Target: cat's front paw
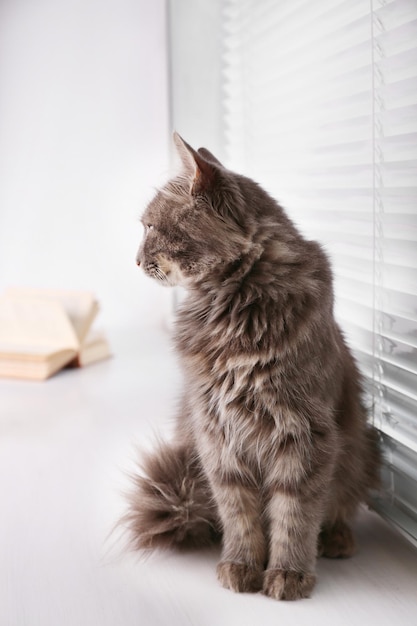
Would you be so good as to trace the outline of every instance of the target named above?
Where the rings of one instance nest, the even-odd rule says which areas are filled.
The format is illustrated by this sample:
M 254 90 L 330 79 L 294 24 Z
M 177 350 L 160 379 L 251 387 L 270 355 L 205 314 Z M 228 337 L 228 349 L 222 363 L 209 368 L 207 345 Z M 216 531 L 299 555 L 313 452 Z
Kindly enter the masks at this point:
M 262 587 L 262 579 L 263 573 L 261 569 L 242 563 L 229 562 L 220 562 L 217 567 L 217 575 L 220 582 L 223 587 L 237 592 L 258 592 Z
M 277 569 L 265 570 L 262 590 L 265 595 L 277 600 L 295 600 L 309 597 L 314 586 L 316 578 L 313 574 Z

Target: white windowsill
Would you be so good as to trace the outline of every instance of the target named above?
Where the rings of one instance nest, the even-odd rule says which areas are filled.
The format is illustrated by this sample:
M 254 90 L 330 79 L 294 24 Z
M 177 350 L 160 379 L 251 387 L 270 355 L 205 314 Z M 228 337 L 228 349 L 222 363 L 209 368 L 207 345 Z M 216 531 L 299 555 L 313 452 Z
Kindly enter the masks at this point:
M 115 534 L 107 538 L 115 521 L 123 513 L 124 501 L 121 493 L 129 484 L 124 472 L 132 470 L 136 445 L 151 445 L 152 431 L 169 432 L 180 380 L 165 334 L 133 330 L 128 336 L 112 338 L 116 355 L 112 360 L 78 371 L 67 371 L 44 383 L 28 383 L 0 380 L 0 499 L 2 506 L 0 521 L 0 624 L 9 626 L 188 626 L 266 626 L 289 622 L 296 625 L 347 625 L 410 626 L 417 623 L 417 551 L 375 514 L 363 510 L 356 525 L 359 550 L 355 557 L 346 561 L 319 560 L 318 583 L 312 599 L 294 603 L 278 603 L 259 595 L 237 595 L 219 588 L 215 574 L 218 549 L 181 555 L 169 553 L 142 559 L 122 551 Z

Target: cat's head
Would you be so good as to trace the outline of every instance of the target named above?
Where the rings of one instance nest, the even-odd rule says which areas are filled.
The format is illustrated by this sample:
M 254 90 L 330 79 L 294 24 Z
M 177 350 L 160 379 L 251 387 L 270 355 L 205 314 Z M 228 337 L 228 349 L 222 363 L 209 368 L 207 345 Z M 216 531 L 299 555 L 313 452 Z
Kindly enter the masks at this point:
M 201 148 L 196 152 L 175 132 L 174 141 L 182 163 L 182 172 L 159 190 L 144 212 L 142 220 L 145 231 L 137 256 L 137 262 L 147 274 L 165 285 L 177 285 L 188 286 L 216 272 L 220 272 L 235 263 L 253 247 L 253 236 L 256 229 L 254 217 L 247 210 L 243 178 L 227 170 L 208 150 Z

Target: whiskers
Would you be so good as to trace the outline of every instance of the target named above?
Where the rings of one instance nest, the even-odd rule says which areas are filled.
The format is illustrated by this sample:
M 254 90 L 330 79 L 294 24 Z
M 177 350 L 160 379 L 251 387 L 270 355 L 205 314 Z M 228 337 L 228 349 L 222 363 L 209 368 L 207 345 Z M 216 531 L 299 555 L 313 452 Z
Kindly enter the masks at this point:
M 165 284 L 169 284 L 169 282 L 168 275 L 155 263 L 150 263 L 146 266 L 145 270 L 147 274 L 151 277 L 156 279 Z

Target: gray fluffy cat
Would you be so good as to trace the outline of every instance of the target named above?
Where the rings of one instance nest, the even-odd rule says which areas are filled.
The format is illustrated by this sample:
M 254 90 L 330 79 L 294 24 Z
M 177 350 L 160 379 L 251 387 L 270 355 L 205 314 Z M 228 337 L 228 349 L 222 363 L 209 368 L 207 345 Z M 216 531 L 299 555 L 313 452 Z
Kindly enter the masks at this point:
M 164 285 L 182 285 L 189 293 L 178 313 L 174 339 L 184 373 L 185 388 L 174 440 L 161 446 L 143 460 L 144 475 L 137 476 L 126 519 L 135 549 L 198 546 L 221 538 L 222 556 L 216 572 L 222 586 L 240 592 L 258 591 L 277 599 L 292 600 L 309 596 L 315 583 L 316 556 L 347 557 L 355 550 L 349 523 L 361 501 L 366 500 L 368 490 L 378 484 L 379 455 L 376 432 L 368 425 L 361 401 L 360 375 L 333 315 L 332 275 L 328 260 L 318 243 L 303 238 L 278 204 L 252 180 L 227 170 L 207 149 L 194 150 L 175 133 L 174 138 L 184 171 L 159 191 L 142 216 L 146 233 L 136 259 L 146 273 Z

